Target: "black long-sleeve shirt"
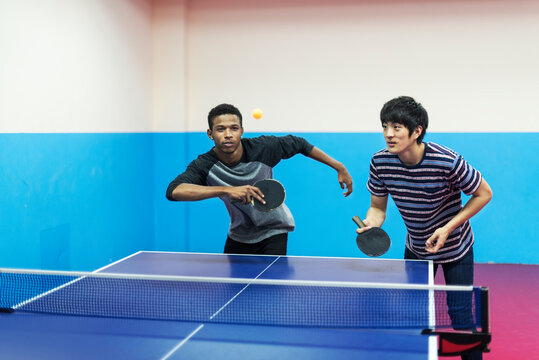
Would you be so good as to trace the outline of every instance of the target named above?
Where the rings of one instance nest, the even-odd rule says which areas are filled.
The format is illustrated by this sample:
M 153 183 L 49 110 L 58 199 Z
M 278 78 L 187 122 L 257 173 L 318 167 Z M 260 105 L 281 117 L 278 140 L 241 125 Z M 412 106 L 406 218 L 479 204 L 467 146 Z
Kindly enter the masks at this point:
M 173 190 L 180 184 L 185 183 L 207 186 L 233 186 L 252 185 L 259 180 L 273 177 L 273 169 L 281 160 L 287 159 L 297 154 L 309 155 L 313 147 L 308 141 L 303 138 L 291 135 L 285 136 L 261 136 L 254 138 L 242 138 L 243 155 L 239 163 L 230 167 L 221 162 L 213 149 L 199 156 L 187 166 L 186 171 L 176 177 L 168 186 L 166 195 L 169 200 L 173 200 L 172 195 Z M 256 243 L 276 234 L 293 231 L 295 226 L 293 216 L 285 204 L 270 212 L 262 212 L 255 210 L 250 204 L 244 205 L 238 202 L 232 203 L 226 195 L 219 198 L 224 202 L 231 219 L 228 236 L 237 241 L 245 243 Z

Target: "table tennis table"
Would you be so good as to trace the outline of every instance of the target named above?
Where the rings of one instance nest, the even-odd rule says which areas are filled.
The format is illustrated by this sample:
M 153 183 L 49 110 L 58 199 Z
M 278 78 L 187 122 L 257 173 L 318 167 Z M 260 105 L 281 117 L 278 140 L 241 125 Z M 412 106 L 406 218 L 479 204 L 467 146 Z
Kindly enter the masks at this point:
M 260 324 L 210 323 L 195 321 L 178 321 L 98 316 L 83 316 L 15 311 L 11 313 L 0 313 L 0 358 L 5 359 L 244 359 L 402 359 L 437 359 L 437 336 L 421 335 L 421 329 L 355 328 L 292 326 L 281 326 Z M 218 278 L 265 279 L 303 281 L 353 282 L 432 285 L 434 276 L 431 262 L 372 258 L 337 258 L 321 257 L 151 252 L 141 251 L 93 272 L 113 274 L 135 274 Z M 223 307 L 241 300 L 233 296 Z

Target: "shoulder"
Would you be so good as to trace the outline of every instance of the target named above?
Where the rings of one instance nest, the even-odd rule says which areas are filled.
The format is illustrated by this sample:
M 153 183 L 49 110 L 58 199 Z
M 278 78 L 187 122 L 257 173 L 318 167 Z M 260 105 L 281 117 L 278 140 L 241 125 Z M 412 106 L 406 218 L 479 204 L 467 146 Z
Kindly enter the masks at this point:
M 452 167 L 461 157 L 458 153 L 451 149 L 445 146 L 430 142 L 425 144 L 425 152 L 424 159 L 422 164 L 423 166 L 446 167 Z
M 312 150 L 313 146 L 305 138 L 289 134 L 289 135 L 278 136 L 272 135 L 263 135 L 252 138 L 243 138 L 242 143 L 247 153 L 256 154 L 265 153 L 261 156 L 278 159 L 287 159 L 299 153 L 306 155 Z
M 244 160 L 249 161 L 258 161 L 262 158 L 264 158 L 267 154 L 272 152 L 275 147 L 276 141 L 274 136 L 263 135 L 261 136 L 246 138 L 242 138 L 241 140 L 244 152 Z
M 241 139 L 243 146 L 253 147 L 264 146 L 276 142 L 277 137 L 272 135 L 262 135 L 260 136 L 247 138 L 243 138 Z
M 386 149 L 388 148 L 384 148 L 374 153 L 371 160 L 371 163 L 377 165 L 377 164 L 392 163 L 400 163 L 400 160 L 399 160 L 397 155 L 391 153 Z
M 456 158 L 460 156 L 458 153 L 451 149 L 445 146 L 435 143 L 431 142 L 427 142 L 426 144 L 425 142 L 425 150 L 427 154 L 428 155 L 433 156 L 437 156 L 439 157 L 452 159 Z
M 393 155 L 386 149 L 388 148 L 384 148 L 377 151 L 373 154 L 373 158 L 387 157 L 389 155 Z
M 246 138 L 242 138 L 242 144 L 250 146 L 262 146 L 281 143 L 293 143 L 299 141 L 306 141 L 304 138 L 288 134 L 290 135 L 283 135 L 279 136 L 273 135 L 261 135 L 256 137 Z
M 189 167 L 194 168 L 198 170 L 203 170 L 201 171 L 207 170 L 212 167 L 215 163 L 219 161 L 219 160 L 216 154 L 213 149 L 211 149 L 205 153 L 201 154 L 189 164 Z

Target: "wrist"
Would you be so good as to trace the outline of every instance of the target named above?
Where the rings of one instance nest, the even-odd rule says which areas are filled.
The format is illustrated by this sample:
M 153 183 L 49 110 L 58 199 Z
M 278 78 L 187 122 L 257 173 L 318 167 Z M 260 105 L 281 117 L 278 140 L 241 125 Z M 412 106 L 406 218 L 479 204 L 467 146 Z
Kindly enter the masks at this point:
M 346 170 L 345 166 L 341 163 L 339 162 L 335 162 L 335 165 L 334 163 L 333 168 L 338 172 L 340 172 Z
M 449 223 L 439 229 L 444 232 L 448 237 L 454 229 L 453 227 L 449 226 Z
M 232 191 L 233 187 L 231 186 L 220 186 L 218 190 L 218 196 L 225 196 L 229 197 L 232 195 Z

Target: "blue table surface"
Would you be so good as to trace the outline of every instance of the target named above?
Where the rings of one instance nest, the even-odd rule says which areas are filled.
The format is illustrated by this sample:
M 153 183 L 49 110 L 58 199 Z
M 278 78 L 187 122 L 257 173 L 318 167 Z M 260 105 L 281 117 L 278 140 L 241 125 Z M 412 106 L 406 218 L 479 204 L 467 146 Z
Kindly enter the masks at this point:
M 144 320 L 59 315 L 15 312 L 10 314 L 0 313 L 0 359 L 218 359 L 267 359 L 273 357 L 283 359 L 436 359 L 436 339 L 419 334 L 419 330 L 373 330 L 225 324 L 202 324 L 182 321 Z M 148 252 L 139 252 L 99 270 L 103 272 L 162 275 L 308 280 L 417 284 L 428 284 L 433 281 L 430 262 L 381 259 L 298 257 Z

